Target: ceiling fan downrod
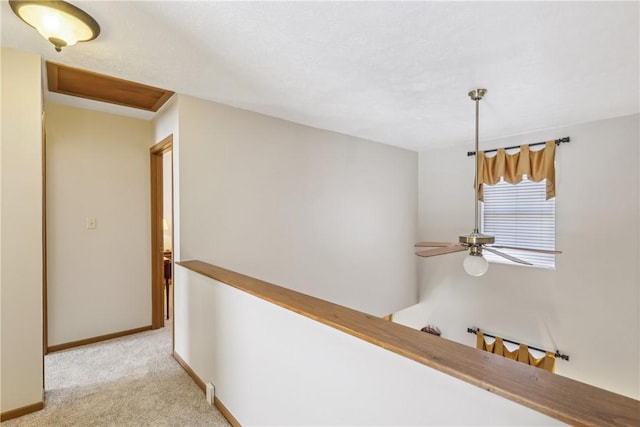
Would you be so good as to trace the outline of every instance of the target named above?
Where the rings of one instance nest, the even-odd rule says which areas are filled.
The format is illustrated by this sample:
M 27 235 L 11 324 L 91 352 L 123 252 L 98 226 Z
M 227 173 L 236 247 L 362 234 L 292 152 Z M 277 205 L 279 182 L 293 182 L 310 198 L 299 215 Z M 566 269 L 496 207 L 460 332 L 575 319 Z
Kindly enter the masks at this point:
M 487 91 L 488 90 L 480 88 L 470 91 L 468 95 L 475 103 L 475 150 L 477 154 L 479 151 L 479 101 L 483 98 Z M 475 203 L 475 222 L 474 233 L 479 233 L 479 214 L 478 210 L 479 182 L 478 176 L 479 170 L 480 155 L 476 155 L 475 172 L 475 196 L 476 194 Z
M 469 255 L 474 256 L 482 256 L 482 245 L 494 243 L 495 239 L 493 236 L 481 234 L 479 228 L 479 168 L 480 156 L 476 154 L 475 173 L 475 224 L 472 234 L 464 235 L 459 236 L 459 242 L 467 245 L 471 248 Z M 475 124 L 475 151 L 479 154 L 479 101 L 483 98 L 487 91 L 484 87 L 472 90 L 468 93 L 469 97 L 475 102 L 476 123 Z

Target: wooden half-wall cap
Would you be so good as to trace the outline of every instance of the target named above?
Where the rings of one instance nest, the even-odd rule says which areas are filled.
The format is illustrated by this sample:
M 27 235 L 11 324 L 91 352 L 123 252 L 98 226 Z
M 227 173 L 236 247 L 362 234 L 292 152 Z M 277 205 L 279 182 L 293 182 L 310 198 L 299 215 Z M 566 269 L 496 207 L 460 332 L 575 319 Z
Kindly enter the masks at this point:
M 521 363 L 428 333 L 361 312 L 201 261 L 194 260 L 175 262 L 179 266 L 311 319 L 456 378 L 574 426 L 640 426 L 640 401 L 531 366 Z
M 175 92 L 130 81 L 47 61 L 46 63 L 48 87 L 49 91 L 77 97 L 155 112 L 159 110 L 171 97 Z

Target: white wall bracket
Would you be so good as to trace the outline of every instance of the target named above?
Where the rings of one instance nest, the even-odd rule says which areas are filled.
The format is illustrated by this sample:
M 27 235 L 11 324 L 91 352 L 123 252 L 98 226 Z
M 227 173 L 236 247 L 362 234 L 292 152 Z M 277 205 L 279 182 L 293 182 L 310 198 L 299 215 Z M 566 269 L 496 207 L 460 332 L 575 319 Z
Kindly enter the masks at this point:
M 207 402 L 211 405 L 214 403 L 215 391 L 215 386 L 211 383 L 206 383 L 206 398 Z

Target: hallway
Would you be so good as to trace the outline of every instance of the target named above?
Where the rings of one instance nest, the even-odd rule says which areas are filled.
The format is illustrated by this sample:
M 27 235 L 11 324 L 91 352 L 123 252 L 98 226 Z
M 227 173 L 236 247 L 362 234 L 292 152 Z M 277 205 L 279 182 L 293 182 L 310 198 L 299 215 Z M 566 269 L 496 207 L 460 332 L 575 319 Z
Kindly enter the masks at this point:
M 169 320 L 164 328 L 50 354 L 45 357 L 46 371 L 45 409 L 16 419 L 3 422 L 1 427 L 28 426 L 194 426 L 229 426 L 227 422 L 217 409 L 206 402 L 204 394 L 171 356 L 171 324 Z

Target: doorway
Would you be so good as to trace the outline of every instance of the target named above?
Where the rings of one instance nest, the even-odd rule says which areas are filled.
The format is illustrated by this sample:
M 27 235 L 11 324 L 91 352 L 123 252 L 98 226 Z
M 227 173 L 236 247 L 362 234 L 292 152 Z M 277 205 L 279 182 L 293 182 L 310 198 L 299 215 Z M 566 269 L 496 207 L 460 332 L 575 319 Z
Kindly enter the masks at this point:
M 151 223 L 152 285 L 152 328 L 157 329 L 165 326 L 165 320 L 173 318 L 173 274 L 174 268 L 173 245 L 173 177 L 172 167 L 173 161 L 173 134 L 150 148 L 151 171 Z

